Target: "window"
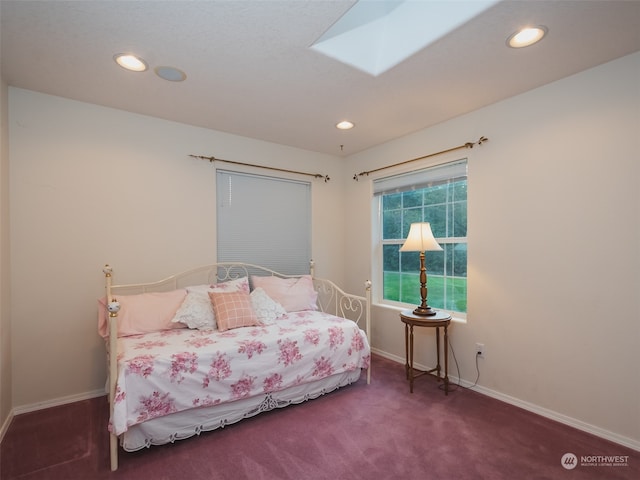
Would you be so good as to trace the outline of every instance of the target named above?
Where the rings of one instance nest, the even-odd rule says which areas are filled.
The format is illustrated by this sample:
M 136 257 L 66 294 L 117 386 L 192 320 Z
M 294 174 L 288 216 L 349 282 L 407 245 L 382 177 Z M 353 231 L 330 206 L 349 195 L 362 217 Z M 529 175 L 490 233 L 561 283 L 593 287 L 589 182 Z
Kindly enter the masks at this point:
M 310 183 L 263 176 L 217 170 L 217 258 L 219 262 L 240 262 L 256 264 L 286 274 L 305 274 L 309 272 L 309 264 L 311 257 L 311 206 Z
M 376 263 L 381 270 L 382 291 L 378 292 L 382 302 L 420 305 L 419 280 L 420 261 L 418 252 L 399 252 L 413 222 L 430 222 L 433 233 L 444 251 L 425 252 L 425 261 L 427 272 L 428 304 L 434 308 L 463 313 L 467 311 L 467 159 L 405 174 L 374 180 L 374 207 L 378 213 L 375 236 L 378 240 L 376 251 Z

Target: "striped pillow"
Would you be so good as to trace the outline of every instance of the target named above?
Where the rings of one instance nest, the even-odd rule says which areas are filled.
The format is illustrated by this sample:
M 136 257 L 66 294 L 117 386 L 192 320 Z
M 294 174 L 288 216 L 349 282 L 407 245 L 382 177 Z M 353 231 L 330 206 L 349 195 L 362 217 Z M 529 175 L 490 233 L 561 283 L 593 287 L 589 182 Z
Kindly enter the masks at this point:
M 209 292 L 208 294 L 212 303 L 219 332 L 235 328 L 259 325 L 258 319 L 252 305 L 251 298 L 248 292 L 240 291 L 235 292 Z

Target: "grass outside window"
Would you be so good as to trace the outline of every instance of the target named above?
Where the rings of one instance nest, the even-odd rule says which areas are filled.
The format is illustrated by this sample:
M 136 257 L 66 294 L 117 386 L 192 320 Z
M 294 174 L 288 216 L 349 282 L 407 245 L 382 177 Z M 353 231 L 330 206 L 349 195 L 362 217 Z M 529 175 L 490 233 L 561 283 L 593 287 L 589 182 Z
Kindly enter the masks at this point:
M 439 309 L 461 312 L 467 312 L 467 279 L 463 277 L 446 277 L 435 275 L 430 275 L 427 271 L 427 287 L 428 291 L 427 298 L 429 306 Z M 385 271 L 383 275 L 384 292 L 383 297 L 388 300 L 392 300 L 418 306 L 421 302 L 419 273 L 402 273 Z

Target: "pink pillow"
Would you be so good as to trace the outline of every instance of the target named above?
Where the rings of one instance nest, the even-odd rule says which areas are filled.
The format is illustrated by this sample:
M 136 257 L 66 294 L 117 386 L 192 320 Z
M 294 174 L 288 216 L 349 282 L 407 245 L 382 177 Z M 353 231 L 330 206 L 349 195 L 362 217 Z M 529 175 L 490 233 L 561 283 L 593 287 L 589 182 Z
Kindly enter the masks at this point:
M 120 309 L 118 313 L 118 337 L 121 337 L 178 328 L 186 328 L 186 325 L 179 323 L 172 323 L 172 319 L 185 298 L 187 291 L 182 289 L 166 292 L 152 292 L 135 295 L 114 296 L 120 304 Z M 106 299 L 99 300 L 99 334 L 106 338 L 108 334 L 108 328 L 106 308 Z
M 249 279 L 245 276 L 236 279 L 225 281 L 221 283 L 214 284 L 210 286 L 210 291 L 221 292 L 232 292 L 241 291 L 246 293 L 250 293 L 249 283 Z
M 317 293 L 314 289 L 312 279 L 310 275 L 293 278 L 281 278 L 274 276 L 252 276 L 251 278 L 254 288 L 262 288 L 270 298 L 274 300 L 283 306 L 287 312 L 291 312 L 309 310 L 317 310 Z
M 216 320 L 219 331 L 224 331 L 235 328 L 258 325 L 258 319 L 253 309 L 249 293 L 239 291 L 237 292 L 209 292 L 209 296 L 213 305 Z

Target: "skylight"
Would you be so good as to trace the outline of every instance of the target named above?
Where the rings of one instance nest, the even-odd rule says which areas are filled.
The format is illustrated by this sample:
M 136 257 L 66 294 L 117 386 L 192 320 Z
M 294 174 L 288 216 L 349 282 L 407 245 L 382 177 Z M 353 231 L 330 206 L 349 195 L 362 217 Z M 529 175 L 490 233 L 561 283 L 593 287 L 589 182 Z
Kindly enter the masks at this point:
M 497 3 L 500 0 L 360 0 L 310 47 L 316 51 L 375 76 L 382 74 L 427 46 Z

